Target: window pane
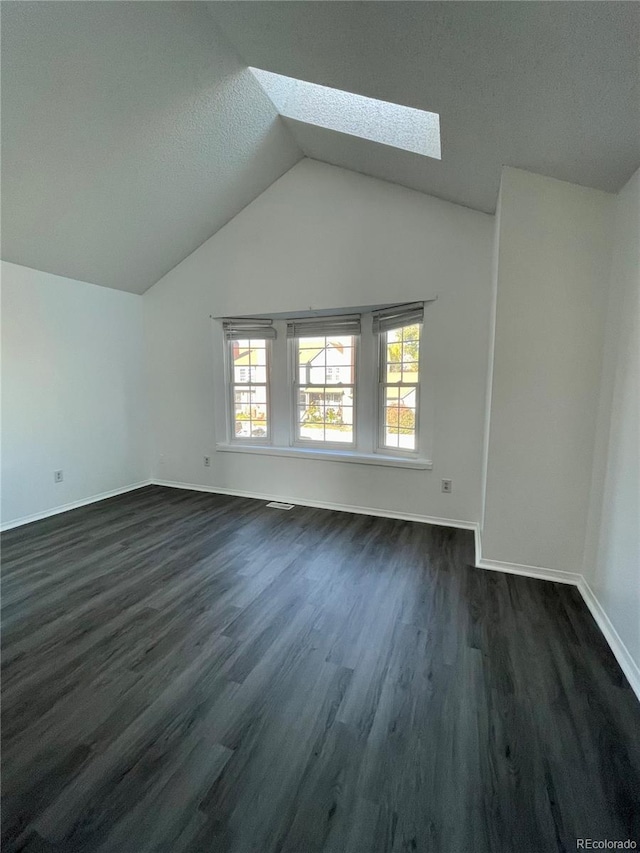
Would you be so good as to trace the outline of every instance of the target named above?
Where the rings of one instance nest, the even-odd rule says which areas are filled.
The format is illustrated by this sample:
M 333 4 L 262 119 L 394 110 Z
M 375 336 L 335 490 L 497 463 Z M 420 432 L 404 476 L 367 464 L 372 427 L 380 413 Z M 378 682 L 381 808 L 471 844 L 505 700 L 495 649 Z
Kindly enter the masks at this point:
M 419 358 L 419 337 L 420 327 L 416 325 L 402 329 L 390 331 L 386 333 L 386 350 L 385 355 L 387 364 L 398 363 L 417 362 Z
M 409 341 L 393 341 L 391 336 L 404 330 L 397 330 L 387 333 L 387 342 L 384 355 L 386 360 L 385 373 L 385 381 L 389 383 L 398 382 L 417 382 L 418 374 L 419 342 L 415 340 Z M 408 378 L 403 374 L 414 373 L 413 378 Z
M 298 339 L 297 360 L 298 402 L 298 437 L 303 440 L 321 443 L 325 442 L 349 444 L 353 442 L 354 383 L 355 379 L 355 336 L 338 336 L 303 337 Z
M 311 384 L 320 385 L 324 385 L 326 381 L 326 376 L 325 365 L 321 363 L 322 364 L 316 364 L 307 368 L 307 375 L 305 381 Z
M 267 392 L 265 387 L 236 387 L 233 392 L 234 404 L 234 435 L 236 439 L 249 438 L 265 438 L 268 434 Z
M 305 405 L 300 406 L 298 412 L 299 435 L 303 440 L 318 441 L 324 441 L 324 407 L 315 402 L 310 401 Z
M 421 328 L 419 324 L 415 324 L 408 326 L 404 327 L 400 330 L 399 330 L 402 334 L 402 339 L 404 342 L 411 341 L 418 341 L 420 337 L 420 328 Z
M 299 393 L 298 418 L 298 431 L 301 439 L 317 442 L 328 442 L 351 443 L 353 439 L 353 387 L 339 388 L 326 386 L 322 388 L 300 388 Z
M 381 403 L 383 407 L 382 419 L 383 425 L 382 446 L 399 450 L 415 451 L 417 447 L 416 426 L 416 412 L 418 396 L 419 368 L 419 353 L 421 325 L 416 324 L 387 332 L 383 352 L 383 379 L 385 386 Z M 393 388 L 394 382 L 399 384 Z
M 416 447 L 416 439 L 415 432 L 406 432 L 405 434 L 401 434 L 398 436 L 399 448 L 411 451 L 415 451 Z
M 400 408 L 404 408 L 414 412 L 415 411 L 417 396 L 417 390 L 415 386 L 411 388 L 404 387 L 399 389 L 400 393 L 399 404 Z
M 250 390 L 250 396 L 251 402 L 254 406 L 259 404 L 266 408 L 267 398 L 266 386 L 252 386 Z
M 270 342 L 265 340 L 239 339 L 229 341 L 231 396 L 233 411 L 231 431 L 232 437 L 238 440 L 254 440 L 267 439 L 269 434 L 268 413 L 268 375 L 267 370 Z
M 388 362 L 387 366 L 386 377 L 386 382 L 393 383 L 402 381 L 402 364 L 399 362 Z
M 353 440 L 353 420 L 352 413 L 342 412 L 350 417 L 345 418 L 345 422 L 338 425 L 329 422 L 326 426 L 326 440 L 329 441 L 343 443 L 351 443 Z
M 246 438 L 251 436 L 251 428 L 250 405 L 236 402 L 234 409 L 235 435 L 236 438 Z
M 354 380 L 354 352 L 353 347 L 339 347 L 329 344 L 326 351 L 326 383 L 332 383 L 353 384 Z
M 267 379 L 267 374 L 265 366 L 251 366 L 251 381 L 259 384 L 262 383 L 266 383 Z
M 252 376 L 251 375 L 252 368 L 249 366 L 236 367 L 234 369 L 234 383 L 239 384 L 248 384 L 251 380 Z
M 397 406 L 399 402 L 402 389 L 395 387 L 387 387 L 385 390 L 385 401 L 387 406 Z
M 251 341 L 249 351 L 251 365 L 266 365 L 267 361 L 266 356 L 266 341 Z
M 385 434 L 384 446 L 393 449 L 397 449 L 399 439 L 398 434 L 388 431 Z
M 402 361 L 405 363 L 418 361 L 419 357 L 419 341 L 410 341 L 402 343 Z
M 231 346 L 233 373 L 233 383 L 244 384 L 255 382 L 266 382 L 267 349 L 265 341 L 236 340 L 231 342 Z
M 312 358 L 324 349 L 326 340 L 323 336 L 319 337 L 300 337 L 298 340 L 300 365 L 306 363 L 309 358 Z
M 402 368 L 402 383 L 417 383 L 418 379 L 418 373 L 419 367 L 417 362 L 404 362 Z
M 354 340 L 353 336 L 330 336 L 326 337 L 300 338 L 298 344 L 298 380 L 300 384 L 314 385 L 337 384 L 353 384 L 355 375 L 355 365 Z
M 385 389 L 384 400 L 384 415 L 383 446 L 398 449 L 415 450 L 416 444 L 415 430 L 416 426 L 416 412 L 417 388 L 391 387 Z
M 250 361 L 249 359 L 250 349 L 248 341 L 238 340 L 231 342 L 233 362 L 234 366 L 240 366 L 249 365 Z

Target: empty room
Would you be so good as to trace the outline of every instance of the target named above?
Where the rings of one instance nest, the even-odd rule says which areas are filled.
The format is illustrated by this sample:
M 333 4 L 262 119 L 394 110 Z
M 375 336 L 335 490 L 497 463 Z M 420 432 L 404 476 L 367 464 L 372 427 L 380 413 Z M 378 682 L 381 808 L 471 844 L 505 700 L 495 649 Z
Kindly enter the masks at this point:
M 1 270 L 2 851 L 8 853 L 543 853 L 640 848 L 640 2 L 442 2 L 1 0 Z

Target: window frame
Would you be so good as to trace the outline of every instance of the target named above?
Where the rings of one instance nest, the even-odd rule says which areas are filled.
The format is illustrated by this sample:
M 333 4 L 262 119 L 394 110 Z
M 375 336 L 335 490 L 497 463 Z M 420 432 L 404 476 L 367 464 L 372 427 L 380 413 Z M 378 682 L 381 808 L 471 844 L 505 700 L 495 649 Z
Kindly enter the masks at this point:
M 350 442 L 319 441 L 301 438 L 299 431 L 300 426 L 298 418 L 300 385 L 299 378 L 299 342 L 303 337 L 316 338 L 323 337 L 327 339 L 330 335 L 317 334 L 299 335 L 289 338 L 287 342 L 289 346 L 288 359 L 289 368 L 290 434 L 289 446 L 311 450 L 315 448 L 319 450 L 342 450 L 346 452 L 356 452 L 358 448 L 358 430 L 357 403 L 359 391 L 360 334 L 343 335 L 339 337 L 351 337 L 353 341 L 352 347 L 354 362 L 354 383 L 333 383 L 310 386 L 325 389 L 331 387 L 341 388 L 346 387 L 353 388 L 352 423 L 352 438 Z
M 422 444 L 421 435 L 421 399 L 423 347 L 423 334 L 424 322 L 418 323 L 410 322 L 395 329 L 378 332 L 377 399 L 377 435 L 375 452 L 401 458 L 419 458 Z M 414 428 L 415 438 L 415 449 L 389 447 L 385 445 L 386 427 L 386 388 L 404 388 L 415 388 L 415 424 Z M 414 325 L 419 325 L 418 377 L 418 383 L 390 383 L 386 381 L 388 335 L 389 331 L 396 331 Z
M 272 378 L 271 371 L 273 339 L 269 338 L 260 339 L 249 335 L 245 338 L 229 338 L 225 340 L 225 357 L 226 361 L 225 370 L 225 375 L 227 410 L 227 423 L 229 442 L 240 446 L 251 445 L 271 445 L 273 441 L 273 425 L 271 405 L 271 384 Z M 236 421 L 235 414 L 235 393 L 237 388 L 245 388 L 249 389 L 252 387 L 265 388 L 266 408 L 267 436 L 257 436 L 239 437 L 235 430 Z M 250 382 L 244 383 L 235 382 L 234 370 L 233 345 L 240 340 L 246 340 L 250 343 L 259 341 L 265 345 L 265 383 Z
M 220 374 L 216 368 L 214 389 L 219 388 L 225 402 L 215 408 L 214 421 L 222 440 L 216 442 L 216 450 L 296 456 L 321 461 L 341 461 L 415 468 L 432 468 L 435 386 L 432 372 L 424 370 L 424 360 L 433 361 L 433 336 L 426 336 L 426 319 L 409 321 L 396 328 L 419 324 L 418 383 L 386 383 L 386 366 L 388 331 L 378 328 L 384 322 L 394 330 L 396 317 L 392 312 L 396 309 L 413 308 L 412 304 L 385 309 L 386 317 L 377 309 L 359 309 L 359 331 L 352 330 L 344 335 L 354 339 L 353 416 L 352 434 L 349 442 L 319 441 L 302 438 L 299 432 L 299 392 L 306 384 L 300 382 L 298 366 L 300 344 L 308 345 L 304 338 L 332 337 L 343 334 L 334 327 L 329 335 L 319 329 L 315 318 L 267 317 L 231 319 L 222 318 L 224 357 L 219 360 Z M 415 393 L 415 449 L 386 447 L 387 388 L 406 387 Z M 264 388 L 267 434 L 263 436 L 236 435 L 236 393 L 251 388 Z M 252 385 L 249 373 L 247 382 L 235 383 L 234 344 L 241 340 L 265 349 L 266 382 Z M 345 385 L 330 383 L 316 387 L 342 389 Z M 300 323 L 300 328 L 293 327 L 296 334 L 290 334 L 291 325 Z M 314 331 L 303 326 L 308 319 Z M 344 316 L 331 314 L 331 320 Z M 357 316 L 350 309 L 349 318 Z M 330 318 L 327 312 L 321 319 Z

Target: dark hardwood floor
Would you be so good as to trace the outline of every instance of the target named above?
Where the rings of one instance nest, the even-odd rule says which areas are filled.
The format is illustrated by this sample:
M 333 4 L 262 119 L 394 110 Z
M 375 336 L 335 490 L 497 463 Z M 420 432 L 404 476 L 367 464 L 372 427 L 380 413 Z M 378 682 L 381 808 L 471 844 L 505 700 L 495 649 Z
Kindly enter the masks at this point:
M 402 853 L 535 853 L 576 850 L 576 838 L 640 840 L 640 706 L 575 588 L 472 568 L 474 543 L 470 532 L 300 507 L 284 513 L 252 500 L 150 487 L 3 534 L 3 852 L 245 853 Z

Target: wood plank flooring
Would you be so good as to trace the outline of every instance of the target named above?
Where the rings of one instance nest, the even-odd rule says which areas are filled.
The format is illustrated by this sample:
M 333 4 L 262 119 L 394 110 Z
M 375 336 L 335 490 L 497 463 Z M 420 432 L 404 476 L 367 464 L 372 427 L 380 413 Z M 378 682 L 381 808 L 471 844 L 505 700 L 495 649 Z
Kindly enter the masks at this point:
M 3 534 L 3 851 L 34 853 L 371 853 L 541 853 L 576 850 L 576 838 L 640 840 L 640 707 L 579 595 L 573 587 L 474 569 L 472 533 L 412 523 L 298 507 L 290 512 L 268 509 L 259 501 L 150 487 Z

